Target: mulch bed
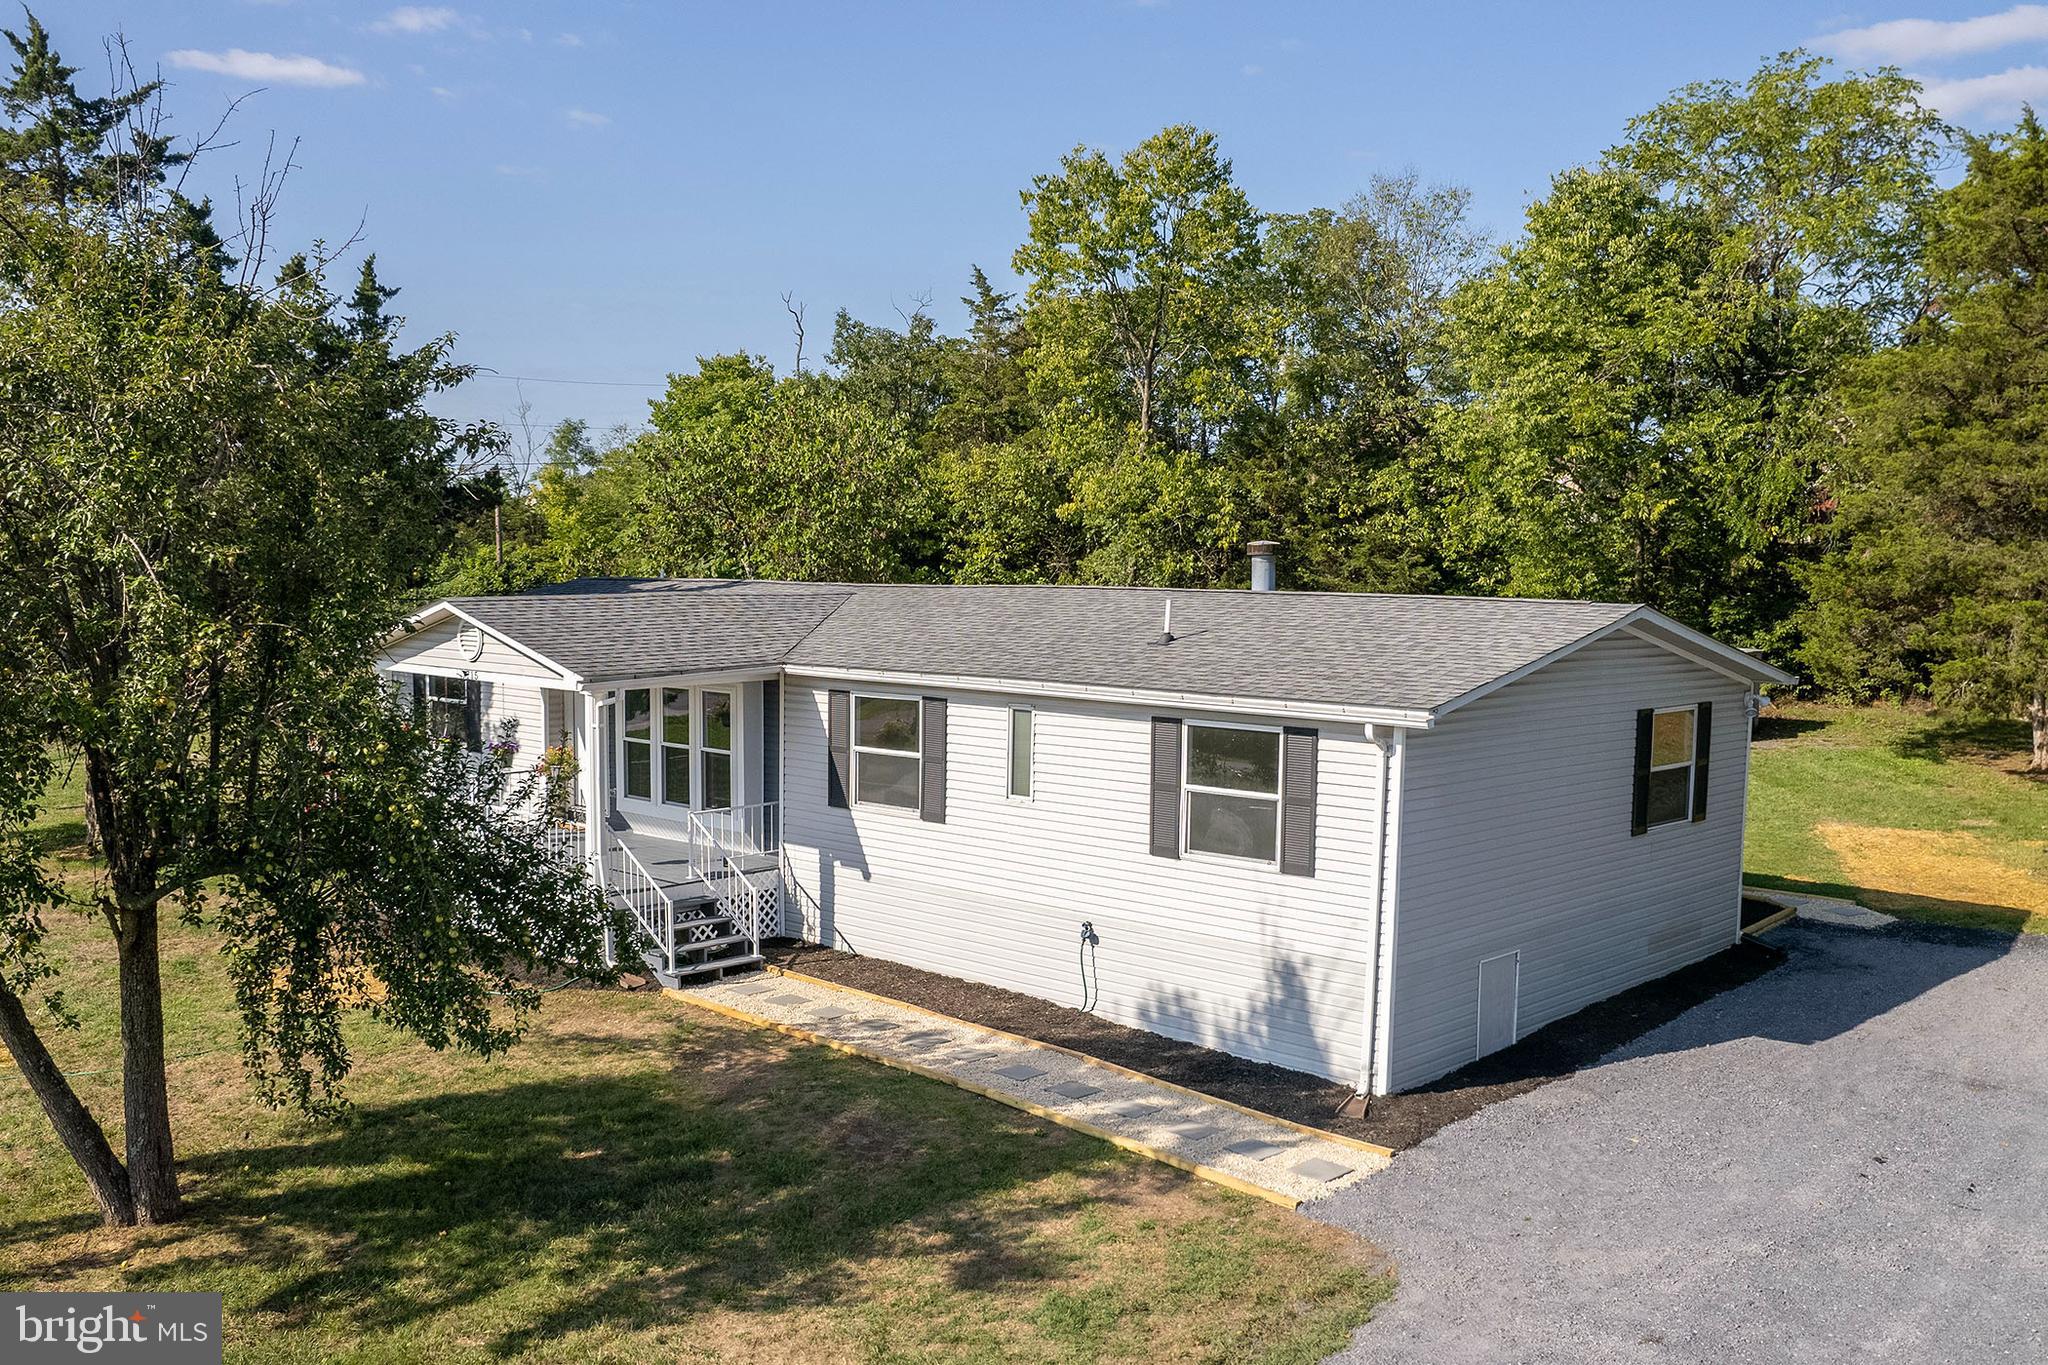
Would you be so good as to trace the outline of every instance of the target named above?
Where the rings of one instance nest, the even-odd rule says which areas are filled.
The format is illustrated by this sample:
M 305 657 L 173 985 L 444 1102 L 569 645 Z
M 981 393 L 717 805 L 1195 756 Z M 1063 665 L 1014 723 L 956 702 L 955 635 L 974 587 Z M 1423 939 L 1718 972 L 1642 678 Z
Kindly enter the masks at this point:
M 1351 1086 L 1279 1066 L 1241 1059 L 1025 995 L 842 951 L 782 939 L 762 946 L 768 963 L 996 1029 L 1065 1047 L 1243 1106 L 1397 1150 L 1412 1146 L 1444 1127 L 1491 1104 L 1570 1074 L 1714 996 L 1755 979 L 1783 960 L 1783 952 L 1750 939 L 1688 967 L 1600 1002 L 1419 1089 L 1373 1100 L 1366 1118 L 1342 1117 L 1337 1111 L 1352 1095 Z

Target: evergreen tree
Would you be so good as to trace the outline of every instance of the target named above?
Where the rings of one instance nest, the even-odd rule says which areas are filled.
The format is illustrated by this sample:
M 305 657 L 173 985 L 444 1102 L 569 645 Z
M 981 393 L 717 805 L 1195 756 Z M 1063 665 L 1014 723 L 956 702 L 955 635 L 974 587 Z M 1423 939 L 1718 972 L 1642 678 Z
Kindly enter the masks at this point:
M 1805 657 L 1823 683 L 1849 694 L 1929 691 L 1943 703 L 1990 715 L 2024 714 L 2032 723 L 2032 770 L 2048 772 L 2048 273 L 2048 134 L 2030 109 L 2010 136 L 1968 139 L 1968 173 L 1939 203 L 1926 268 L 1934 302 L 1897 347 L 1858 366 L 1845 390 L 1852 435 L 1845 477 L 1838 482 L 1834 553 L 1808 578 L 1815 596 Z

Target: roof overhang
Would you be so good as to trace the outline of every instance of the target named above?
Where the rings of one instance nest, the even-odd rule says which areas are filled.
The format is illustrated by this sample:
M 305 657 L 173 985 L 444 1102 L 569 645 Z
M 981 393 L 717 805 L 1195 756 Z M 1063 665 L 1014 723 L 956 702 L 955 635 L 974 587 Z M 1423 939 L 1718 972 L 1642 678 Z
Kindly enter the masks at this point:
M 1196 692 L 1119 688 L 1024 679 L 802 665 L 785 667 L 783 673 L 797 677 L 882 685 L 941 687 L 958 691 L 1014 694 L 1066 700 L 1100 701 L 1339 724 L 1376 725 L 1397 728 L 1429 728 L 1435 721 L 1428 709 L 1322 703 Z
M 1432 709 L 1432 716 L 1438 719 L 1615 634 L 1624 633 L 1647 641 L 1696 664 L 1752 687 L 1796 684 L 1798 678 L 1772 664 L 1697 631 L 1652 608 L 1640 605 L 1612 622 Z
M 554 674 L 559 685 L 566 687 L 580 687 L 585 681 L 581 676 L 520 641 L 444 599 L 434 603 L 409 616 L 385 636 L 380 647 L 380 660 L 395 645 L 425 629 L 448 619 L 458 619 L 482 631 L 485 635 Z M 455 669 L 460 674 L 491 680 L 489 669 Z M 437 672 L 444 671 L 433 666 L 400 665 L 412 671 Z M 501 680 L 532 684 L 541 680 L 507 675 Z

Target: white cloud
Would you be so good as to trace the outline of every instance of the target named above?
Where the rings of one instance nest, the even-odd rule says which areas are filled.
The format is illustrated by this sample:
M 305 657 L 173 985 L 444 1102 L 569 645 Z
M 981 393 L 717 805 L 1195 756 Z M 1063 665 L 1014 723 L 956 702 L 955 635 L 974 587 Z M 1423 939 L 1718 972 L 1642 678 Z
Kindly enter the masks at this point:
M 564 111 L 565 118 L 570 126 L 580 128 L 597 128 L 609 125 L 612 121 L 610 117 L 604 114 L 580 108 L 570 108 Z
M 555 43 L 560 46 L 572 48 L 582 47 L 585 41 L 579 34 L 572 32 L 560 32 L 555 39 Z
M 446 7 L 402 6 L 392 10 L 381 19 L 369 25 L 370 31 L 382 34 L 430 34 L 444 31 L 461 22 L 461 16 L 455 9 Z
M 2021 4 L 1996 14 L 1951 21 L 1920 19 L 1895 20 L 1831 33 L 1818 40 L 1820 47 L 1854 61 L 1909 63 L 1995 50 L 2021 43 L 2048 42 L 2048 4 Z
M 267 83 L 325 88 L 334 88 L 361 85 L 368 79 L 361 71 L 300 54 L 275 54 L 232 48 L 218 52 L 190 49 L 175 50 L 165 54 L 165 60 L 173 67 L 207 72 Z
M 2028 65 L 1986 75 L 1961 79 L 1924 81 L 1922 100 L 1949 119 L 1958 120 L 1970 117 L 2005 119 L 2017 115 L 2022 104 L 2048 105 L 2048 67 Z
M 1248 78 L 1255 78 L 1263 75 L 1265 69 L 1262 65 L 1254 64 L 1248 64 L 1241 67 L 1241 74 Z

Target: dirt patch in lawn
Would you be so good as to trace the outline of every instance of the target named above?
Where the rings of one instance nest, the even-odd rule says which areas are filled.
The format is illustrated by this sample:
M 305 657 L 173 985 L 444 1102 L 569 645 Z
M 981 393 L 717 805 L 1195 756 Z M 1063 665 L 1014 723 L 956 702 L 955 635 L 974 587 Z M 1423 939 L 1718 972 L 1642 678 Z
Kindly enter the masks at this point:
M 1842 866 L 1845 878 L 1859 888 L 1858 899 L 1878 909 L 1913 909 L 1927 902 L 1963 903 L 2024 913 L 2036 933 L 2048 928 L 2048 859 L 2038 845 L 2032 851 L 2036 865 L 2030 870 L 1998 856 L 1996 844 L 1973 832 L 1878 828 L 1838 822 L 1821 822 L 1815 830 Z
M 1351 1086 L 1298 1071 L 1236 1057 L 1021 994 L 833 949 L 784 941 L 763 946 L 772 964 L 995 1029 L 1062 1046 L 1249 1108 L 1399 1151 L 1491 1104 L 1570 1074 L 1713 996 L 1754 979 L 1782 960 L 1782 952 L 1748 940 L 1703 961 L 1600 1002 L 1420 1089 L 1375 1099 L 1366 1118 L 1344 1117 L 1337 1111 L 1352 1096 Z

